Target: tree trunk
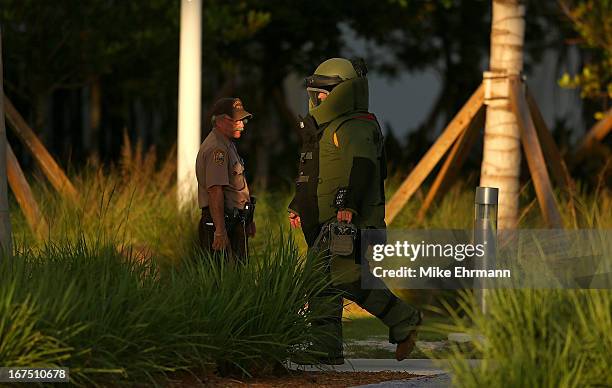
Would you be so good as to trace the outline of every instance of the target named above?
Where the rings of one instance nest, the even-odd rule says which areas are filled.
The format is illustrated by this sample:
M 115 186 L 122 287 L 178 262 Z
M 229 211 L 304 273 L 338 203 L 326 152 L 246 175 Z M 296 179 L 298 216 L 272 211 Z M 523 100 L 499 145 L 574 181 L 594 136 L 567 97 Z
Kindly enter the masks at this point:
M 87 84 L 80 89 L 80 97 L 81 119 L 81 146 L 86 158 L 89 156 L 91 149 L 91 138 L 90 115 L 90 103 L 89 99 L 90 93 L 91 88 Z
M 525 22 L 524 17 L 525 10 L 523 2 L 519 0 L 493 0 L 491 39 L 490 68 L 490 91 L 486 97 L 487 108 L 482 166 L 481 173 L 480 185 L 486 187 L 499 187 L 498 229 L 508 229 L 516 227 L 518 212 L 518 201 L 520 166 L 521 158 L 519 129 L 516 118 L 510 106 L 508 76 L 521 73 L 523 66 L 523 49 Z
M 161 145 L 162 124 L 163 120 L 162 113 L 159 109 L 155 109 L 152 113 L 151 131 L 152 140 L 152 144 L 158 147 Z
M 100 128 L 102 113 L 101 83 L 101 82 L 98 77 L 91 85 L 89 99 L 89 124 L 90 134 L 89 153 L 93 152 L 94 154 L 99 155 L 100 153 Z
M 147 109 L 146 109 L 142 100 L 142 97 L 139 96 L 134 98 L 132 111 L 133 113 L 133 119 L 132 121 L 136 135 L 136 140 L 141 142 L 143 149 L 146 150 L 148 149 L 150 144 L 149 140 L 150 130 L 150 122 Z
M 34 100 L 34 106 L 33 108 L 34 112 L 33 129 L 37 134 L 42 142 L 46 144 L 48 148 L 53 148 L 55 144 L 55 140 L 51 135 L 51 127 L 49 119 L 49 114 L 51 110 L 51 101 L 52 93 L 47 90 L 39 90 L 35 93 Z M 67 104 L 70 102 L 62 101 L 62 102 Z
M 270 169 L 272 158 L 275 152 L 274 146 L 278 140 L 278 121 L 276 113 L 271 103 L 265 97 L 258 93 L 256 106 L 261 107 L 262 111 L 260 117 L 266 117 L 265 123 L 260 120 L 255 127 L 252 134 L 256 140 L 255 150 L 257 162 L 255 173 L 255 178 L 253 182 L 253 186 L 261 190 L 265 190 L 268 186 Z
M 100 144 L 100 136 L 99 131 L 100 127 L 102 107 L 101 100 L 100 80 L 97 78 L 81 89 L 81 95 L 82 145 L 86 159 L 94 154 L 98 155 L 100 151 L 99 142 Z
M 12 256 L 12 239 L 10 218 L 7 188 L 7 172 L 6 168 L 7 154 L 6 129 L 5 125 L 3 77 L 2 54 L 2 44 L 1 27 L 0 30 L 0 104 L 0 248 L 5 256 Z

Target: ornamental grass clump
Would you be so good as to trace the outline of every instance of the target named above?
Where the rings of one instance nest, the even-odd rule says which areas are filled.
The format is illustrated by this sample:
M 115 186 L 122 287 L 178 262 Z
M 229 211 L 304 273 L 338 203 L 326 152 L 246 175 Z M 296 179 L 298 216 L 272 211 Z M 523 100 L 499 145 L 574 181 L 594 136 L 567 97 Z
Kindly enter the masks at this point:
M 488 314 L 481 313 L 470 295 L 466 293 L 460 304 L 467 316 L 461 317 L 454 315 L 454 324 L 438 328 L 446 331 L 467 333 L 473 338 L 480 339 L 473 342 L 475 352 L 483 357 L 479 367 L 472 366 L 459 346 L 453 348 L 448 360 L 453 376 L 453 387 L 592 387 L 612 385 L 612 375 L 609 371 L 609 358 L 612 353 L 612 338 L 609 331 L 612 326 L 612 292 L 608 290 L 491 290 L 487 295 Z
M 78 201 L 68 200 L 60 195 L 42 179 L 37 180 L 32 188 L 50 228 L 42 238 L 33 235 L 16 201 L 11 201 L 11 218 L 14 238 L 18 244 L 25 245 L 34 250 L 48 242 L 76 242 L 82 238 L 90 245 L 101 239 L 115 242 L 121 250 L 130 250 L 141 256 L 149 256 L 154 252 L 157 260 L 163 265 L 175 265 L 197 245 L 197 230 L 201 212 L 195 199 L 179 208 L 176 192 L 176 154 L 173 150 L 161 160 L 153 148 L 144 153 L 140 142 L 134 144 L 125 136 L 118 165 L 103 165 L 93 158 L 71 178 L 79 194 Z M 286 209 L 290 199 L 288 194 L 253 190 L 257 195 L 255 219 L 258 231 L 256 238 L 251 240 L 251 251 L 264 251 L 269 236 L 280 237 L 280 225 L 288 226 Z M 304 243 L 300 241 L 301 251 L 305 252 Z
M 179 373 L 193 373 L 201 377 L 218 369 L 254 374 L 280 366 L 299 346 L 313 340 L 312 317 L 305 308 L 308 298 L 319 293 L 325 286 L 324 278 L 311 260 L 304 260 L 289 239 L 270 241 L 269 249 L 253 256 L 248 264 L 235 266 L 222 264 L 213 258 L 198 252 L 184 259 L 181 265 L 163 269 L 157 268 L 155 262 L 144 263 L 117 252 L 116 244 L 105 242 L 90 243 L 83 239 L 74 242 L 49 243 L 35 250 L 21 249 L 13 258 L 2 258 L 0 264 L 0 366 L 69 366 L 72 381 L 82 386 L 162 382 L 164 376 Z
M 457 306 L 445 308 L 454 322 L 449 325 L 437 325 L 437 331 L 468 333 L 473 340 L 474 352 L 482 357 L 481 366 L 475 367 L 470 364 L 460 346 L 453 347 L 449 360 L 455 387 L 589 387 L 612 386 L 612 374 L 609 369 L 609 362 L 612 351 L 612 291 L 610 287 L 610 266 L 612 262 L 612 245 L 607 228 L 610 222 L 609 211 L 611 202 L 609 192 L 603 191 L 593 196 L 575 197 L 578 213 L 575 225 L 591 229 L 588 239 L 579 242 L 578 251 L 587 255 L 591 252 L 598 253 L 598 269 L 593 272 L 592 282 L 602 289 L 486 289 L 486 313 L 482 313 L 471 292 L 461 292 Z M 543 262 L 550 258 L 541 250 L 539 259 Z M 530 273 L 525 276 L 543 277 L 543 273 Z M 555 284 L 548 282 L 549 288 Z
M 165 159 L 159 160 L 154 148 L 143 153 L 141 142 L 133 146 L 126 135 L 119 164 L 106 166 L 93 159 L 71 179 L 80 195 L 77 201 L 71 201 L 57 194 L 55 190 L 43 182 L 39 182 L 32 188 L 49 225 L 49 229 L 43 239 L 35 238 L 25 224 L 20 210 L 13 204 L 11 214 L 14 227 L 13 231 L 16 241 L 34 249 L 47 241 L 74 242 L 83 239 L 90 245 L 101 239 L 115 242 L 126 248 L 132 248 L 137 251 L 155 252 L 158 259 L 170 262 L 176 260 L 194 244 L 197 235 L 198 207 L 194 202 L 180 210 L 176 198 L 176 180 L 175 151 L 170 152 Z

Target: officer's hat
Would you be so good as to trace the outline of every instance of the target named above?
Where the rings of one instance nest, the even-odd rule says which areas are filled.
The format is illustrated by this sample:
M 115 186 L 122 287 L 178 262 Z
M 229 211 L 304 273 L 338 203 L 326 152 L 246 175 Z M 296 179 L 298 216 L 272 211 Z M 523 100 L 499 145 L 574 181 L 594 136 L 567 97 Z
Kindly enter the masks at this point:
M 238 98 L 221 98 L 214 103 L 212 110 L 212 115 L 217 116 L 225 114 L 234 120 L 240 120 L 249 119 L 253 117 L 253 115 L 245 110 L 243 106 L 242 101 Z

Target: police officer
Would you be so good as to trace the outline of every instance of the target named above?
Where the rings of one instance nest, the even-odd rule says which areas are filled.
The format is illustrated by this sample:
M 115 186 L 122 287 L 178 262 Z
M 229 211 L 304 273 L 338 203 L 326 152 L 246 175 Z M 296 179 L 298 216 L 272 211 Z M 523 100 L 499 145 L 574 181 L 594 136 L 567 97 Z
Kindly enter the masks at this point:
M 250 197 L 249 191 L 244 174 L 244 163 L 237 151 L 234 141 L 240 138 L 245 128 L 244 125 L 252 115 L 244 109 L 242 102 L 239 98 L 223 98 L 216 101 L 212 109 L 212 129 L 200 147 L 196 161 L 196 173 L 198 184 L 198 202 L 202 212 L 199 229 L 200 246 L 206 251 L 227 251 L 232 259 L 243 261 L 248 253 L 248 238 L 255 235 L 255 224 L 253 220 L 253 212 L 254 198 Z
M 386 163 L 381 130 L 375 116 L 368 112 L 368 84 L 366 76 L 367 70 L 363 61 L 352 61 L 342 58 L 332 58 L 320 64 L 313 75 L 305 79 L 309 98 L 309 114 L 299 122 L 302 139 L 302 149 L 295 197 L 289 206 L 289 219 L 292 227 L 301 227 L 309 248 L 316 248 L 322 229 L 332 221 L 352 223 L 359 228 L 385 229 L 384 214 L 385 210 L 384 181 L 386 177 Z M 325 363 L 338 364 L 343 363 L 341 331 L 342 297 L 349 298 L 380 319 L 389 327 L 389 341 L 396 344 L 396 358 L 401 361 L 412 351 L 416 340 L 416 327 L 421 321 L 421 312 L 400 300 L 381 283 L 381 289 L 361 289 L 360 243 L 357 248 L 351 257 L 332 255 L 329 263 L 332 288 L 327 292 L 335 296 L 333 304 L 329 305 L 329 297 L 312 300 L 310 306 L 327 318 L 317 323 L 325 330 L 333 334 L 314 346 L 315 350 L 328 354 L 318 361 Z

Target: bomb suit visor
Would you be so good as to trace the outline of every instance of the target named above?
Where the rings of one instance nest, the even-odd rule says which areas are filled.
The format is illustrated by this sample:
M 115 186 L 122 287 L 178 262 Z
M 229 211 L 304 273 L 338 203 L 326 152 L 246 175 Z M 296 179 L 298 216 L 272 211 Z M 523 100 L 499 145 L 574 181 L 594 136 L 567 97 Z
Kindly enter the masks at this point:
M 321 102 L 318 97 L 318 93 L 324 93 L 328 95 L 334 87 L 343 81 L 341 77 L 336 75 L 332 76 L 319 75 L 315 74 L 315 75 L 310 76 L 305 79 L 305 84 L 308 94 L 311 105 L 314 107 L 318 106 Z

